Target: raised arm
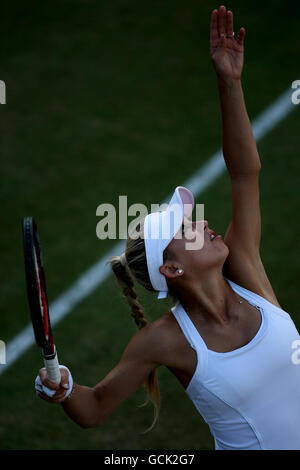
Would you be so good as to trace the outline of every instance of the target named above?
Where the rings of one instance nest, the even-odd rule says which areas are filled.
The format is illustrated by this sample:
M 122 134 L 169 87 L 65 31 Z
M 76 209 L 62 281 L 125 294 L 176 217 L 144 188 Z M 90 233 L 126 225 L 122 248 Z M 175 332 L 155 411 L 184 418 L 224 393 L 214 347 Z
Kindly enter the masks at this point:
M 258 172 L 260 168 L 260 161 L 250 122 L 248 116 L 244 99 L 241 80 L 244 58 L 244 46 L 245 28 L 241 28 L 236 39 L 233 36 L 233 14 L 230 10 L 226 12 L 226 7 L 221 6 L 219 10 L 214 10 L 211 17 L 210 41 L 211 55 L 211 59 L 217 75 L 222 117 L 223 143 L 223 155 L 231 178 L 243 176 Z
M 224 274 L 236 282 L 279 305 L 266 274 L 260 256 L 261 222 L 259 195 L 259 177 L 261 166 L 259 155 L 246 108 L 241 81 L 244 59 L 244 48 L 245 28 L 240 28 L 238 35 L 234 39 L 233 15 L 232 11 L 226 11 L 226 6 L 222 6 L 212 12 L 210 30 L 210 52 L 213 65 L 217 75 L 218 88 L 220 100 L 222 121 L 222 145 L 224 159 L 230 176 L 232 189 L 232 217 L 227 231 L 224 240 L 229 248 L 229 254 L 224 267 Z

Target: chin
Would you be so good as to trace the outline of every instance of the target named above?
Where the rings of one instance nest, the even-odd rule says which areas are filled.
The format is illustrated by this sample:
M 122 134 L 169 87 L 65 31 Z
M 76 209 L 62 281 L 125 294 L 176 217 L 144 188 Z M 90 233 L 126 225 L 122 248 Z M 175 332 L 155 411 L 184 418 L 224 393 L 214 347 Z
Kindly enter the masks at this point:
M 224 267 L 226 264 L 227 259 L 229 255 L 229 249 L 227 245 L 225 244 L 224 243 L 226 250 L 224 248 L 223 264 L 223 270 L 224 268 Z
M 221 240 L 224 242 L 222 244 L 224 247 L 224 249 L 225 247 L 228 252 L 229 254 L 229 249 L 228 245 L 223 241 L 225 240 Z
M 222 259 L 222 263 L 224 264 L 229 255 L 229 250 L 228 246 L 224 243 L 222 245 L 222 249 L 220 251 L 220 259 Z
M 227 255 L 226 254 L 226 259 L 228 256 L 230 251 L 228 246 L 224 243 L 224 247 L 225 247 L 224 251 L 226 251 Z

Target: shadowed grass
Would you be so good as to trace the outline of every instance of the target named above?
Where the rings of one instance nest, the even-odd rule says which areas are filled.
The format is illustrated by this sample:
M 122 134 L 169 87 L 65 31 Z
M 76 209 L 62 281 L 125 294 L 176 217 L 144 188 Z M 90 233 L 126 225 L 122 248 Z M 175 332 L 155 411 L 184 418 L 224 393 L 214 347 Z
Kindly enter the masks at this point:
M 0 191 L 2 209 L 1 252 L 1 303 L 0 338 L 7 342 L 27 324 L 29 319 L 25 290 L 21 227 L 22 216 L 34 215 L 38 224 L 43 248 L 50 302 L 116 242 L 111 240 L 99 241 L 96 237 L 96 207 L 104 201 L 117 205 L 119 195 L 128 195 L 128 203 L 159 203 L 200 166 L 221 146 L 221 123 L 216 81 L 209 59 L 208 34 L 210 13 L 217 5 L 211 2 L 143 2 L 118 0 L 114 2 L 74 1 L 43 3 L 30 0 L 25 6 L 16 1 L 6 2 L 2 9 L 1 76 L 7 87 L 7 105 L 0 107 L 2 180 Z M 37 400 L 34 394 L 33 381 L 41 363 L 39 351 L 33 347 L 1 377 L 0 398 L 1 402 L 0 447 L 6 449 L 213 449 L 213 441 L 205 424 L 175 378 L 165 368 L 158 369 L 163 403 L 158 425 L 147 435 L 138 434 L 152 424 L 153 407 L 137 408 L 146 399 L 143 388 L 123 403 L 99 429 L 83 431 L 67 418 L 61 409 Z M 300 110 L 296 110 L 258 144 L 261 161 L 262 257 L 280 303 L 293 317 L 298 327 L 299 253 L 299 198 L 298 187 L 300 138 L 299 133 Z M 243 87 L 251 120 L 299 77 L 297 60 L 299 46 L 297 13 L 290 14 L 282 2 L 274 1 L 271 8 L 258 2 L 234 2 L 226 6 L 234 11 L 237 25 L 246 27 L 246 49 Z M 68 365 L 79 383 L 93 385 L 103 378 L 118 361 L 127 343 L 136 330 L 127 307 L 121 298 L 115 281 L 110 278 L 54 329 L 61 362 Z M 196 201 L 205 203 L 205 217 L 216 232 L 225 233 L 231 214 L 231 196 L 228 175 L 224 175 Z M 156 298 L 137 287 L 149 321 L 153 321 L 167 310 L 169 302 L 157 302 Z

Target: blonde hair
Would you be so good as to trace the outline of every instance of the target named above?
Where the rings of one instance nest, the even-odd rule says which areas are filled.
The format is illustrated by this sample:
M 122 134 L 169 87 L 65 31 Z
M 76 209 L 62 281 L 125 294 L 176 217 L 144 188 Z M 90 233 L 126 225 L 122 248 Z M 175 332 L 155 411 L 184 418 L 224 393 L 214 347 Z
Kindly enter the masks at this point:
M 137 294 L 134 288 L 134 282 L 131 273 L 138 282 L 149 291 L 155 292 L 150 280 L 148 272 L 145 248 L 144 239 L 140 237 L 136 239 L 128 237 L 125 253 L 126 263 L 122 263 L 121 256 L 115 256 L 110 259 L 110 265 L 115 275 L 122 292 L 131 310 L 131 314 L 138 328 L 140 329 L 147 325 L 147 321 L 144 315 L 143 309 L 137 299 Z M 154 404 L 155 414 L 152 425 L 145 432 L 150 431 L 154 426 L 159 416 L 160 396 L 158 381 L 156 369 L 154 369 L 145 380 L 144 385 L 147 391 L 147 401 L 143 404 L 145 405 L 150 401 Z M 137 228 L 138 231 L 143 230 L 143 221 Z

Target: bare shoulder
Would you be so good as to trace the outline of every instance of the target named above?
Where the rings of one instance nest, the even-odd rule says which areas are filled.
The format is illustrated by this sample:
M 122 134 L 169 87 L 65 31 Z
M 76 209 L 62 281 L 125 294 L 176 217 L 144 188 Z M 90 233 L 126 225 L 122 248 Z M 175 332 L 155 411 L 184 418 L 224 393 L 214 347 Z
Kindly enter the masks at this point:
M 169 311 L 159 319 L 156 324 L 162 334 L 161 339 L 165 339 L 165 343 L 160 350 L 161 356 L 161 361 L 178 380 L 185 389 L 188 385 L 196 369 L 197 363 L 197 353 L 191 346 L 184 335 L 176 319 L 171 311 Z
M 136 353 L 140 354 L 145 359 L 154 363 L 158 366 L 163 365 L 169 368 L 186 368 L 186 361 L 191 353 L 191 349 L 188 343 L 171 311 L 170 310 L 153 322 L 149 323 L 135 334 L 128 345 L 132 351 L 133 347 Z
M 176 319 L 170 310 L 163 315 L 163 316 L 153 323 L 153 330 L 159 343 L 157 350 L 160 363 L 165 366 L 174 374 L 184 387 L 186 387 L 196 367 L 197 361 L 197 355 L 194 349 L 190 345 L 183 333 Z
M 147 325 L 139 331 L 141 341 L 148 350 L 154 360 L 161 365 L 168 365 L 168 356 L 174 355 L 178 345 L 178 339 L 181 331 L 171 311 L 167 311 L 166 313 L 156 320 Z
M 162 358 L 164 349 L 168 347 L 167 345 L 171 342 L 171 332 L 164 317 L 164 316 L 157 320 L 148 324 L 136 332 L 132 337 L 126 347 L 122 357 L 126 359 L 131 356 L 139 357 L 140 360 L 147 362 L 151 362 L 157 366 L 162 364 Z

